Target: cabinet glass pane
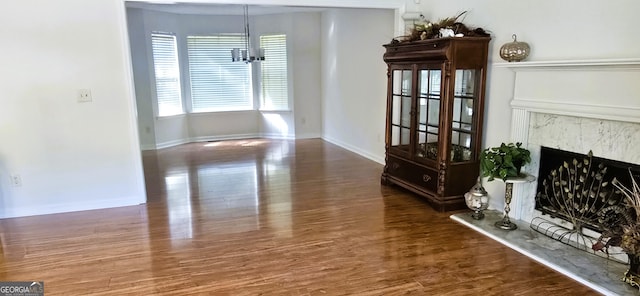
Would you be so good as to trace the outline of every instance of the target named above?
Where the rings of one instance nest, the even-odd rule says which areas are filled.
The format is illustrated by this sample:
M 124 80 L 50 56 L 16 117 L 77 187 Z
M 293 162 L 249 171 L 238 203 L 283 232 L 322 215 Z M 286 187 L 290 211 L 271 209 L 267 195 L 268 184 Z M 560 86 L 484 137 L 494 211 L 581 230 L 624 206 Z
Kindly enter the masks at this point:
M 471 134 L 457 131 L 452 131 L 452 144 L 451 157 L 451 161 L 456 162 L 468 161 L 471 160 Z
M 455 128 L 463 128 L 469 130 L 471 130 L 472 121 L 473 117 L 473 100 L 469 99 L 460 99 L 462 98 L 454 98 L 453 117 L 452 126 Z
M 410 129 L 408 128 L 402 128 L 401 141 L 401 145 L 409 145 L 410 133 Z
M 469 69 L 459 69 L 455 71 L 454 94 L 451 142 L 451 161 L 455 162 L 470 161 L 474 157 L 471 152 L 472 141 L 474 141 L 474 134 L 473 120 L 475 104 L 475 100 L 477 96 L 477 70 Z
M 419 145 L 416 154 L 417 158 L 418 157 L 436 160 L 437 156 L 438 146 L 437 147 L 438 138 L 437 134 L 429 133 L 420 131 L 422 132 L 418 132 L 418 137 Z
M 400 128 L 397 126 L 392 126 L 391 131 L 391 146 L 398 146 L 400 143 L 400 132 L 399 134 Z
M 462 123 L 462 127 L 463 129 L 466 124 L 470 130 L 470 125 L 472 124 L 474 105 L 474 101 L 471 99 L 463 99 L 461 103 L 462 103 L 462 106 L 460 116 L 460 122 Z
M 441 70 L 421 70 L 419 74 L 420 76 L 420 96 L 425 97 L 433 97 L 439 99 L 440 95 L 441 75 Z
M 393 78 L 393 95 L 404 95 L 409 96 L 411 93 L 411 86 L 412 82 L 411 78 L 412 70 L 395 70 L 392 72 Z
M 400 70 L 395 70 L 393 71 L 392 72 L 392 79 L 393 83 L 392 94 L 395 95 L 399 95 L 401 94 L 402 84 L 402 74 L 401 76 L 402 71 Z
M 466 69 L 458 69 L 455 74 L 456 78 L 455 84 L 454 91 L 455 96 L 475 96 L 476 92 L 475 86 L 476 76 L 476 70 Z
M 429 99 L 428 102 L 429 105 L 428 110 L 428 124 L 437 126 L 439 123 L 439 118 L 440 100 L 436 99 Z
M 411 106 L 411 98 L 409 97 L 402 97 L 401 116 L 400 124 L 404 127 L 410 127 L 411 120 L 410 116 Z
M 412 78 L 412 70 L 395 70 L 392 72 L 393 78 L 393 94 L 398 95 L 411 96 Z
M 397 149 L 403 150 L 409 152 L 410 136 L 410 128 L 404 128 L 397 126 L 391 126 L 391 146 Z
M 411 99 L 412 77 L 412 70 L 394 70 L 392 73 L 392 84 L 393 82 L 391 109 L 391 131 L 390 139 L 392 148 L 409 151 L 411 119 Z
M 400 96 L 393 95 L 392 99 L 391 122 L 394 125 L 399 125 L 400 123 L 400 115 L 401 110 L 400 106 L 401 98 Z
M 418 123 L 417 126 L 417 146 L 415 150 L 415 156 L 419 158 L 423 158 L 436 160 L 438 152 L 438 131 L 440 104 L 441 70 L 437 69 L 424 69 L 418 71 L 418 78 L 419 84 L 417 116 Z
M 419 107 L 418 105 L 419 111 L 418 109 L 419 116 L 418 121 L 419 119 L 419 124 L 423 124 L 427 122 L 427 100 L 424 98 L 420 98 L 419 101 Z
M 453 122 L 460 122 L 461 115 L 460 117 L 460 115 L 462 106 L 461 99 L 457 97 L 455 99 L 454 97 L 453 116 Z

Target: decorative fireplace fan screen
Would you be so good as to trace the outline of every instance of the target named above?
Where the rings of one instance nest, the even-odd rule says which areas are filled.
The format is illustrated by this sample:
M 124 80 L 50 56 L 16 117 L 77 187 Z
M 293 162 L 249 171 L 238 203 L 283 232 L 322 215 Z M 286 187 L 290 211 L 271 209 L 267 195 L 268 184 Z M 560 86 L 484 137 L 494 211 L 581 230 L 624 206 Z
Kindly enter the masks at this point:
M 539 217 L 534 218 L 531 223 L 531 228 L 538 232 L 579 249 L 590 251 L 593 244 L 601 231 L 600 227 L 599 214 L 604 208 L 622 203 L 624 197 L 611 183 L 614 177 L 624 183 L 629 181 L 628 169 L 636 165 L 594 157 L 591 150 L 586 156 L 574 153 L 546 147 L 542 147 L 538 186 L 536 198 L 536 209 L 554 218 L 569 222 L 570 226 L 562 226 L 567 223 L 557 223 L 550 219 Z M 605 221 L 609 223 L 615 223 L 615 221 Z

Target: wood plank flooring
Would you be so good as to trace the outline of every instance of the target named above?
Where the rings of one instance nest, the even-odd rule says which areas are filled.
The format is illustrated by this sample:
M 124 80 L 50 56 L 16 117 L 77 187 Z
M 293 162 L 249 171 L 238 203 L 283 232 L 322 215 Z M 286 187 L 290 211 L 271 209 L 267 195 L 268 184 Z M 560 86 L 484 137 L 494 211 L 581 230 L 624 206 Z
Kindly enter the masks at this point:
M 395 187 L 380 187 L 381 165 L 318 139 L 292 141 L 252 139 L 206 143 L 194 143 L 143 154 L 148 196 L 148 204 L 130 207 L 0 220 L 0 279 L 4 281 L 44 281 L 46 295 L 595 295 L 594 291 L 450 220 L 447 213 L 434 212 L 422 199 Z

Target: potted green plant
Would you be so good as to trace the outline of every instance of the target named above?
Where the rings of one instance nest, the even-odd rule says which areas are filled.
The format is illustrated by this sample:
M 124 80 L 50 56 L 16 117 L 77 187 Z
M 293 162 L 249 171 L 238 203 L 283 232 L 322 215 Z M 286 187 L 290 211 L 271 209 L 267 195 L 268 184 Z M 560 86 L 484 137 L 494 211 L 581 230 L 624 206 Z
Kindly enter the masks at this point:
M 523 166 L 531 162 L 530 151 L 522 147 L 522 143 L 511 143 L 507 144 L 503 143 L 498 147 L 485 148 L 481 153 L 480 158 L 481 173 L 483 177 L 488 177 L 488 181 L 492 181 L 496 178 L 501 178 L 504 182 L 509 177 L 519 177 L 522 166 Z

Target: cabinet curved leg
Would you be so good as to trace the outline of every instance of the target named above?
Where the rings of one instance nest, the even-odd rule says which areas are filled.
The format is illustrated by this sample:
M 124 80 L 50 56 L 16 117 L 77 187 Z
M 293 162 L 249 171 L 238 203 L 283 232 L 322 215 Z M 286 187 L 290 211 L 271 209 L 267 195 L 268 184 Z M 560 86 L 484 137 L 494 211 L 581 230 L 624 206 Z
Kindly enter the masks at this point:
M 386 186 L 392 185 L 391 184 L 388 180 L 386 174 L 383 173 L 381 176 L 381 185 Z

